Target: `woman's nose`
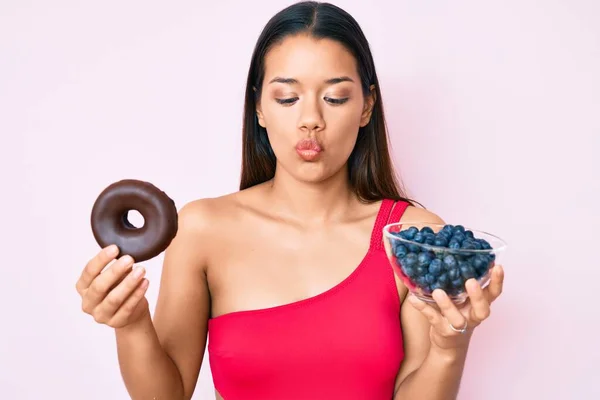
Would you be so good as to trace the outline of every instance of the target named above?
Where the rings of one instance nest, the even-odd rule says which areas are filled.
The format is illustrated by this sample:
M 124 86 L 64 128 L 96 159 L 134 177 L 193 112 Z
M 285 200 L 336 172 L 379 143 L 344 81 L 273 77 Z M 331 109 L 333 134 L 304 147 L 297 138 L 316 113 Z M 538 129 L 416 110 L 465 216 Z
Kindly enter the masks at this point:
M 325 127 L 325 123 L 321 107 L 318 103 L 318 100 L 314 100 L 310 99 L 303 102 L 301 110 L 301 114 L 299 120 L 299 128 L 305 130 L 312 131 L 317 130 L 321 130 Z

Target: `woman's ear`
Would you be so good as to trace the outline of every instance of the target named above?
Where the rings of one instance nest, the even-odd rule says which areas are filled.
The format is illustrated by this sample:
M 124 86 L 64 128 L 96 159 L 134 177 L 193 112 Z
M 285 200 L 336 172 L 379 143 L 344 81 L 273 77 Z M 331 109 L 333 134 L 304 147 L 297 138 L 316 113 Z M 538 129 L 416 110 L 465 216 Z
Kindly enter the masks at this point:
M 264 128 L 266 128 L 264 120 L 264 116 L 263 116 L 260 102 L 260 98 L 259 97 L 256 101 L 256 113 L 259 125 Z M 256 94 L 256 89 L 257 88 L 253 87 L 253 90 Z
M 259 104 L 257 104 L 256 113 L 259 125 L 264 128 L 266 128 L 266 126 L 262 112 Z
M 375 103 L 377 98 L 376 96 L 375 85 L 370 85 L 370 92 L 365 98 L 365 102 L 361 119 L 360 127 L 366 126 L 370 121 Z

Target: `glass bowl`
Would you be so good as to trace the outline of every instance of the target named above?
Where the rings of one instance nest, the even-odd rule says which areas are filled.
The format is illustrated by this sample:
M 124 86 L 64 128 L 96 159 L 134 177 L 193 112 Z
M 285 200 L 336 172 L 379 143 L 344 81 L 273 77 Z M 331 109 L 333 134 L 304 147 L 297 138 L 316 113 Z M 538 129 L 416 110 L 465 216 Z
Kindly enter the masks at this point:
M 505 241 L 492 234 L 467 228 L 461 225 L 424 223 L 395 223 L 386 225 L 383 229 L 385 251 L 395 273 L 414 296 L 428 303 L 435 303 L 431 293 L 438 288 L 446 292 L 454 304 L 463 304 L 469 298 L 465 288 L 465 282 L 474 277 L 484 289 L 490 282 L 491 270 L 498 261 L 501 254 L 507 247 Z

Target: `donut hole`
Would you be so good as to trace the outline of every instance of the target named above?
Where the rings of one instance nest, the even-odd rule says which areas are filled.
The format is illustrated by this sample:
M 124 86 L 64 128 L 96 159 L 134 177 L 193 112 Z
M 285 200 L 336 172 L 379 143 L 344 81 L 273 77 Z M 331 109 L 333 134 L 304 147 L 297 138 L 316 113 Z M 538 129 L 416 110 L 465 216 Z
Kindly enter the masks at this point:
M 145 223 L 144 218 L 140 212 L 136 210 L 127 210 L 123 216 L 123 221 L 125 225 L 129 228 L 134 229 L 139 229 L 143 227 Z

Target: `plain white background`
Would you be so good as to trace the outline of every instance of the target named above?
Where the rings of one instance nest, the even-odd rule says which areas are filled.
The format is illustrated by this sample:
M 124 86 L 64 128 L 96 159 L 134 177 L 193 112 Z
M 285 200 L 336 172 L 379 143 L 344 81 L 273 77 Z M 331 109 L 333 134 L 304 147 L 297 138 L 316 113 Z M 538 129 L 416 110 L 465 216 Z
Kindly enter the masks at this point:
M 147 179 L 166 191 L 180 206 L 194 198 L 215 196 L 238 189 L 243 89 L 252 49 L 263 25 L 289 1 L 70 1 L 1 1 L 0 6 L 0 87 L 2 274 L 0 281 L 0 394 L 4 399 L 128 399 L 118 368 L 113 332 L 82 313 L 74 284 L 83 266 L 98 250 L 90 231 L 89 216 L 94 199 L 106 185 L 123 178 Z M 600 264 L 597 255 L 600 186 L 600 3 L 594 0 L 510 1 L 340 1 L 336 2 L 357 18 L 370 41 L 380 77 L 396 163 L 412 196 L 450 222 L 490 231 L 506 239 L 510 247 L 505 260 L 506 287 L 490 318 L 474 336 L 459 399 L 600 399 L 596 376 L 599 362 L 597 290 L 600 279 Z M 148 268 L 150 304 L 156 300 L 162 260 L 161 256 L 143 264 Z M 194 399 L 211 399 L 214 391 L 206 358 Z

